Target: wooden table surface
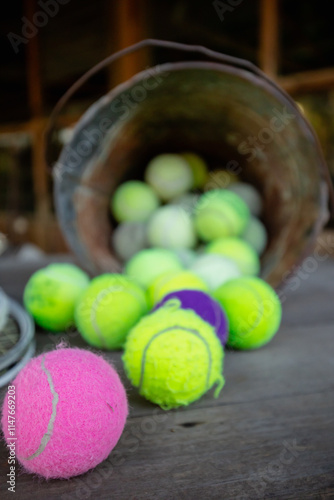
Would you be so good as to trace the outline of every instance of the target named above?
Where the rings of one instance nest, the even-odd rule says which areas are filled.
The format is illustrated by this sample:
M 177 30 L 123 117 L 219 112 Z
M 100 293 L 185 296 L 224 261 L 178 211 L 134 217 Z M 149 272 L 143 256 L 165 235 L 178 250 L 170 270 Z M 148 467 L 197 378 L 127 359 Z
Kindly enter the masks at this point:
M 127 381 L 122 368 L 120 353 L 112 352 L 107 354 L 117 368 L 128 391 L 130 414 L 122 437 L 108 459 L 96 468 L 81 476 L 67 480 L 43 480 L 23 472 L 16 477 L 16 495 L 8 493 L 5 480 L 8 469 L 8 450 L 0 442 L 0 496 L 2 500 L 9 498 L 39 500 L 92 499 L 96 500 L 185 499 L 263 499 L 268 498 L 291 499 L 334 499 L 334 261 L 329 257 L 322 262 L 316 262 L 317 271 L 304 273 L 299 284 L 295 281 L 287 287 L 283 301 L 283 321 L 279 332 L 268 346 L 252 352 L 226 352 L 224 372 L 227 383 L 216 401 L 212 391 L 187 408 L 165 412 L 141 398 Z M 0 259 L 0 284 L 12 297 L 21 301 L 23 288 L 30 274 L 37 268 L 45 265 L 46 261 L 33 265 L 18 264 L 14 261 Z M 51 350 L 62 337 L 74 346 L 86 346 L 80 335 L 54 335 L 37 332 L 38 353 L 47 347 Z

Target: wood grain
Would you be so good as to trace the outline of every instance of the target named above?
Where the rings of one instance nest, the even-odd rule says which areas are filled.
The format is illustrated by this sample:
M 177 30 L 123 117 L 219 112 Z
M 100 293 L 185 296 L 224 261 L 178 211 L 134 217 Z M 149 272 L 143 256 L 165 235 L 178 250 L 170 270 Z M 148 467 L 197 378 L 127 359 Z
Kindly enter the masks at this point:
M 117 368 L 128 391 L 130 407 L 130 416 L 121 439 L 107 460 L 91 471 L 79 477 L 64 481 L 52 480 L 47 482 L 22 472 L 17 478 L 16 498 L 20 500 L 113 499 L 126 500 L 159 499 L 187 500 L 200 499 L 327 499 L 334 498 L 334 402 L 334 261 L 330 258 L 320 264 L 316 271 L 303 280 L 296 290 L 287 289 L 283 309 L 283 321 L 279 332 L 269 345 L 254 352 L 226 352 L 224 371 L 226 384 L 218 399 L 213 399 L 213 390 L 187 408 L 165 412 L 140 397 L 127 381 L 123 370 L 120 351 L 106 354 Z M 0 259 L 0 285 L 17 298 L 21 298 L 24 284 L 35 267 L 26 265 L 22 267 L 3 265 Z M 61 337 L 75 346 L 88 347 L 77 333 L 58 336 L 37 332 L 38 352 L 53 348 Z M 5 478 L 8 471 L 6 447 L 0 445 L 0 499 L 12 498 L 6 490 Z

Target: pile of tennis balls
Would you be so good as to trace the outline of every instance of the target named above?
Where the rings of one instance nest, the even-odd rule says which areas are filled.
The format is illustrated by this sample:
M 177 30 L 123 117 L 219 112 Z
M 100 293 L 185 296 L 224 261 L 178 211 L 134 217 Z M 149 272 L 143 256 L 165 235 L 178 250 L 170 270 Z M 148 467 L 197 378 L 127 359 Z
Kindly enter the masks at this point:
M 53 263 L 35 272 L 26 283 L 23 300 L 27 310 L 42 329 L 53 332 L 63 332 L 74 325 L 89 345 L 102 350 L 123 350 L 122 358 L 126 375 L 142 396 L 166 410 L 189 405 L 215 386 L 214 397 L 218 396 L 224 384 L 223 365 L 225 348 L 256 349 L 268 343 L 279 329 L 281 318 L 281 304 L 275 291 L 259 276 L 261 255 L 266 245 L 266 230 L 261 220 L 262 200 L 255 188 L 247 183 L 235 182 L 224 188 L 207 189 L 209 172 L 205 162 L 197 153 L 161 154 L 151 160 L 146 168 L 143 181 L 133 180 L 120 184 L 111 201 L 112 218 L 118 223 L 113 236 L 113 248 L 123 263 L 123 273 L 104 273 L 93 278 L 76 265 L 68 263 Z M 114 368 L 100 356 L 85 349 L 60 348 L 32 359 L 14 380 L 17 393 L 17 457 L 25 469 L 45 477 L 70 477 L 85 472 L 106 458 L 117 442 L 123 430 L 128 412 L 128 405 L 125 390 Z M 6 420 L 4 415 L 2 424 L 6 442 L 10 443 Z M 8 394 L 3 407 L 3 415 L 9 405 Z
M 123 358 L 125 370 L 132 384 L 150 401 L 168 409 L 186 405 L 196 400 L 216 384 L 218 394 L 224 383 L 223 372 L 224 346 L 236 349 L 256 349 L 269 342 L 278 330 L 281 319 L 281 304 L 274 290 L 258 276 L 260 269 L 260 255 L 266 245 L 266 231 L 260 219 L 262 207 L 261 197 L 254 187 L 242 182 L 235 182 L 224 188 L 206 190 L 209 175 L 207 166 L 202 157 L 193 153 L 158 155 L 148 163 L 143 180 L 132 180 L 121 183 L 111 200 L 112 215 L 118 222 L 113 239 L 114 248 L 124 264 L 123 273 L 105 273 L 91 279 L 84 271 L 71 264 L 52 264 L 36 272 L 27 283 L 24 294 L 24 304 L 39 326 L 52 331 L 63 331 L 73 324 L 88 344 L 103 350 L 124 350 Z

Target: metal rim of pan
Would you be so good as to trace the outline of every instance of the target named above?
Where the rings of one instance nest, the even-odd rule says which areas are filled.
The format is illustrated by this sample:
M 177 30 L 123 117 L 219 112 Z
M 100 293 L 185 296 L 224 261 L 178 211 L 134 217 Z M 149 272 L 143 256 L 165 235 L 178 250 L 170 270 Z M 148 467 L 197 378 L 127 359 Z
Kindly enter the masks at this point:
M 19 370 L 24 366 L 23 361 L 27 362 L 30 357 L 34 354 L 35 350 L 34 345 L 35 347 L 35 328 L 33 320 L 23 308 L 22 306 L 12 299 L 8 297 L 9 303 L 9 317 L 15 320 L 18 326 L 19 332 L 19 338 L 16 344 L 13 345 L 4 355 L 0 356 L 0 371 L 7 369 L 9 367 L 15 363 L 20 359 L 18 363 L 4 374 L 0 376 L 0 386 L 3 385 L 3 380 L 5 376 L 6 380 L 11 372 L 11 377 L 13 377 L 13 370 L 16 366 L 20 366 Z
M 8 370 L 0 376 L 0 388 L 5 386 L 14 379 L 14 378 L 21 370 L 34 355 L 36 348 L 36 343 L 34 338 L 28 346 L 24 354 L 16 364 L 15 364 Z

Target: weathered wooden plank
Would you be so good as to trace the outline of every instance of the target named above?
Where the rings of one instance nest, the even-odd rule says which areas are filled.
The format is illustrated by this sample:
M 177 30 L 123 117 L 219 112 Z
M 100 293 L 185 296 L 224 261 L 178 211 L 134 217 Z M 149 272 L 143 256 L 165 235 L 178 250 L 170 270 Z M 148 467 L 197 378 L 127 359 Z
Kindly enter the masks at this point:
M 224 372 L 226 384 L 217 400 L 213 399 L 212 391 L 187 408 L 165 412 L 140 397 L 126 379 L 122 365 L 120 351 L 105 354 L 115 365 L 128 391 L 130 407 L 130 416 L 120 442 L 107 460 L 85 475 L 66 481 L 43 481 L 27 474 L 18 475 L 16 498 L 42 500 L 88 498 L 129 500 L 154 499 L 245 499 L 278 498 L 283 499 L 334 498 L 334 398 L 333 287 L 334 262 L 328 259 L 295 290 L 290 293 L 284 304 L 286 313 L 280 330 L 274 339 L 264 348 L 251 352 L 226 352 Z M 23 283 L 32 271 L 31 267 L 25 265 L 24 272 L 7 268 L 7 275 L 0 263 L 0 284 L 21 296 Z M 74 346 L 88 347 L 78 334 L 54 335 L 38 332 L 38 352 L 53 348 L 60 339 L 64 339 Z M 10 498 L 3 480 L 7 472 L 7 449 L 0 446 L 0 498 Z

